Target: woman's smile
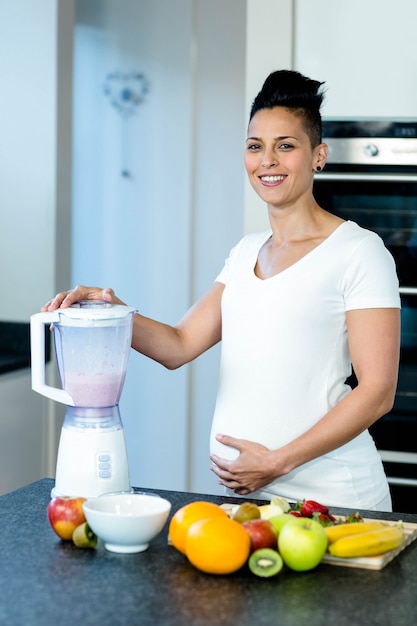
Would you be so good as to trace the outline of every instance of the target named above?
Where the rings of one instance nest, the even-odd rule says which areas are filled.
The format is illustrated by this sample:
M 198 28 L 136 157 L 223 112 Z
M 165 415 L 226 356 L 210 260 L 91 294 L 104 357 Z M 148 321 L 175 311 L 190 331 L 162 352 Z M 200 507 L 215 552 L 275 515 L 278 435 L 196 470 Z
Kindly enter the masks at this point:
M 259 178 L 262 184 L 266 186 L 271 187 L 279 185 L 285 180 L 286 176 L 282 175 L 260 175 Z

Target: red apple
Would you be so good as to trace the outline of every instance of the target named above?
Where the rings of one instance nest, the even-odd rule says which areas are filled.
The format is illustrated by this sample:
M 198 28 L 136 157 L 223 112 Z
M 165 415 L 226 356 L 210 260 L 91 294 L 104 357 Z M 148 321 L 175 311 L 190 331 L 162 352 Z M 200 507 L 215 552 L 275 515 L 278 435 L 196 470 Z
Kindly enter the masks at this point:
M 82 505 L 87 499 L 83 497 L 55 497 L 50 500 L 48 504 L 47 511 L 48 518 L 52 528 L 59 537 L 64 540 L 71 540 L 73 532 L 77 527 L 86 521 Z
M 252 553 L 256 550 L 263 548 L 271 548 L 277 551 L 277 534 L 272 523 L 268 520 L 264 519 L 253 519 L 242 524 L 251 539 L 251 548 L 250 552 Z

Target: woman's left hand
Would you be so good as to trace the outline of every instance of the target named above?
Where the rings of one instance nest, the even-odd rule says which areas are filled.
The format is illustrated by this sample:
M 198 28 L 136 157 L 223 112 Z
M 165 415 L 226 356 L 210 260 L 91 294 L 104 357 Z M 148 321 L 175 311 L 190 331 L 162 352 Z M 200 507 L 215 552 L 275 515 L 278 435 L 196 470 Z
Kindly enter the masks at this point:
M 258 490 L 270 483 L 277 477 L 273 470 L 273 460 L 271 450 L 260 444 L 253 442 L 220 434 L 215 437 L 220 443 L 238 450 L 240 455 L 234 460 L 228 460 L 214 454 L 210 455 L 210 459 L 213 463 L 210 469 L 219 477 L 219 484 L 235 491 L 238 495 L 245 495 Z

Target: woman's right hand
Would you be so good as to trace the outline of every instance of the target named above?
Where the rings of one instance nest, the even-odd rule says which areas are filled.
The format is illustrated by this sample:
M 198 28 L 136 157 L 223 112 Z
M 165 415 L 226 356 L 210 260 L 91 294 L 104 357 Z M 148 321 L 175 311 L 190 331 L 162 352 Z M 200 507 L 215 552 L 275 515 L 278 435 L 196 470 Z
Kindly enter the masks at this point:
M 104 301 L 113 304 L 119 304 L 124 305 L 125 303 L 115 296 L 114 291 L 110 288 L 88 287 L 79 285 L 68 291 L 58 293 L 55 297 L 46 303 L 41 309 L 42 312 L 52 311 L 59 308 L 66 308 L 80 301 Z

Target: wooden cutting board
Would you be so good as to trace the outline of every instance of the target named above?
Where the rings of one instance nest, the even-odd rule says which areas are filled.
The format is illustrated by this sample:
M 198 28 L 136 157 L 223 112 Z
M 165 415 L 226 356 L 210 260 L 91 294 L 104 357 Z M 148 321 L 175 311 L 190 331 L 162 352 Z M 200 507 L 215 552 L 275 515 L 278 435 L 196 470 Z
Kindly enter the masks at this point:
M 334 557 L 328 554 L 323 557 L 321 563 L 340 566 L 376 570 L 380 570 L 395 558 L 409 545 L 417 538 L 417 524 L 405 522 L 402 522 L 404 534 L 405 535 L 403 544 L 400 547 L 378 556 L 366 557 L 346 558 Z M 378 521 L 389 526 L 395 525 L 399 522 L 392 521 L 380 520 L 367 518 L 363 521 Z

